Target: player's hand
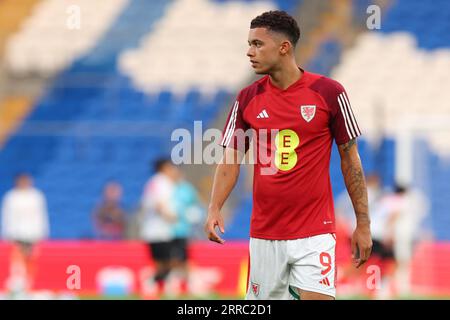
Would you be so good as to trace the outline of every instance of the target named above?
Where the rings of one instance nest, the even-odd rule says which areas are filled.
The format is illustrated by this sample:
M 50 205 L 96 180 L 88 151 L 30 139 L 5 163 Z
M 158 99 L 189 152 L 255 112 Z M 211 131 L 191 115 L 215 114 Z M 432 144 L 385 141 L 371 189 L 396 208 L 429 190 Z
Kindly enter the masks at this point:
M 372 240 L 370 230 L 370 224 L 359 224 L 356 228 L 352 236 L 351 244 L 352 252 L 352 259 L 357 269 L 362 265 L 369 259 L 372 249 Z
M 219 210 L 210 210 L 208 213 L 207 219 L 205 223 L 204 228 L 205 233 L 209 240 L 222 244 L 225 242 L 217 233 L 216 230 L 217 225 L 222 234 L 225 232 L 224 227 L 224 223 L 223 218 Z

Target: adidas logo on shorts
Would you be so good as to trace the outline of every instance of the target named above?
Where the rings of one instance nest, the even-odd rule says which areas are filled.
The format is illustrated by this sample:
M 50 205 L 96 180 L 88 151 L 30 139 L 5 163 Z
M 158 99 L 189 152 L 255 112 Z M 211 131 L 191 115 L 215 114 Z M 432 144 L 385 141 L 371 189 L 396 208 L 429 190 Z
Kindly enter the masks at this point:
M 318 283 L 328 286 L 330 286 L 330 283 L 327 277 L 326 277 Z

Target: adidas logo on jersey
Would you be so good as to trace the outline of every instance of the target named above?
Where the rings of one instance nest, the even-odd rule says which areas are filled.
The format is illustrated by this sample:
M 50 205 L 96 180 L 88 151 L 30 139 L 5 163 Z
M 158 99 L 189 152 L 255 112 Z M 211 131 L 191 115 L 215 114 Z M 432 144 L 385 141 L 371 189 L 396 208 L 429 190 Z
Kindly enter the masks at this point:
M 257 117 L 257 119 L 265 118 L 269 118 L 269 116 L 265 109 L 263 109 L 259 114 Z

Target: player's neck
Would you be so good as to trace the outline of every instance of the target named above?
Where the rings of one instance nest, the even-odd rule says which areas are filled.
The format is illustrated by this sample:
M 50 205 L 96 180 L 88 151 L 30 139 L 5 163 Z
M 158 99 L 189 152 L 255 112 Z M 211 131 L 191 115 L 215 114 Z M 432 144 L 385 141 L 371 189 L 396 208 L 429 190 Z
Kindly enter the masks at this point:
M 285 90 L 300 79 L 302 77 L 302 73 L 296 64 L 295 60 L 291 60 L 287 65 L 281 67 L 270 74 L 270 80 L 273 85 L 283 90 Z

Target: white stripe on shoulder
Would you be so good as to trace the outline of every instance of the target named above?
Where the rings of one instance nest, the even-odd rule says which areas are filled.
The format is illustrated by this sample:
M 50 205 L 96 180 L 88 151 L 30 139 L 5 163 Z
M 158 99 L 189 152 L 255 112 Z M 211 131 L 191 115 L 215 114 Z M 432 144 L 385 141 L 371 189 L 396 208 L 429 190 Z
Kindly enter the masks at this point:
M 361 135 L 354 115 L 348 98 L 345 92 L 343 95 L 343 96 L 347 105 L 349 112 L 351 116 L 351 118 L 356 134 L 356 136 L 354 137 Z
M 343 93 L 341 93 L 341 98 L 343 102 L 344 110 L 346 110 L 348 124 L 349 124 L 350 131 L 354 134 L 353 135 L 352 139 L 356 137 L 357 135 L 357 131 L 355 128 L 355 126 L 351 118 L 351 113 L 348 105 L 345 99 L 345 94 Z
M 348 105 L 345 99 L 345 94 L 344 91 L 341 95 L 342 103 L 343 101 L 344 110 L 346 110 L 347 117 L 347 121 L 351 132 L 353 133 L 353 137 L 351 138 L 355 138 L 358 136 L 357 131 L 353 122 L 351 118 L 351 113 Z
M 237 107 L 238 101 L 236 101 L 233 107 L 232 112 L 227 125 L 223 138 L 221 144 L 222 146 L 226 146 L 225 144 L 225 140 L 226 142 L 228 136 L 233 122 L 233 118 L 237 109 Z
M 345 126 L 349 137 L 352 139 L 352 134 L 350 133 L 347 121 L 346 114 L 344 110 L 343 104 L 341 100 L 341 94 L 337 97 L 341 112 L 341 113 L 344 119 Z
M 232 125 L 230 131 L 230 132 L 228 136 L 226 142 L 225 140 L 225 145 L 228 146 L 233 136 L 235 129 L 236 125 L 237 113 L 239 106 L 239 101 L 236 102 L 236 107 L 234 116 Z

